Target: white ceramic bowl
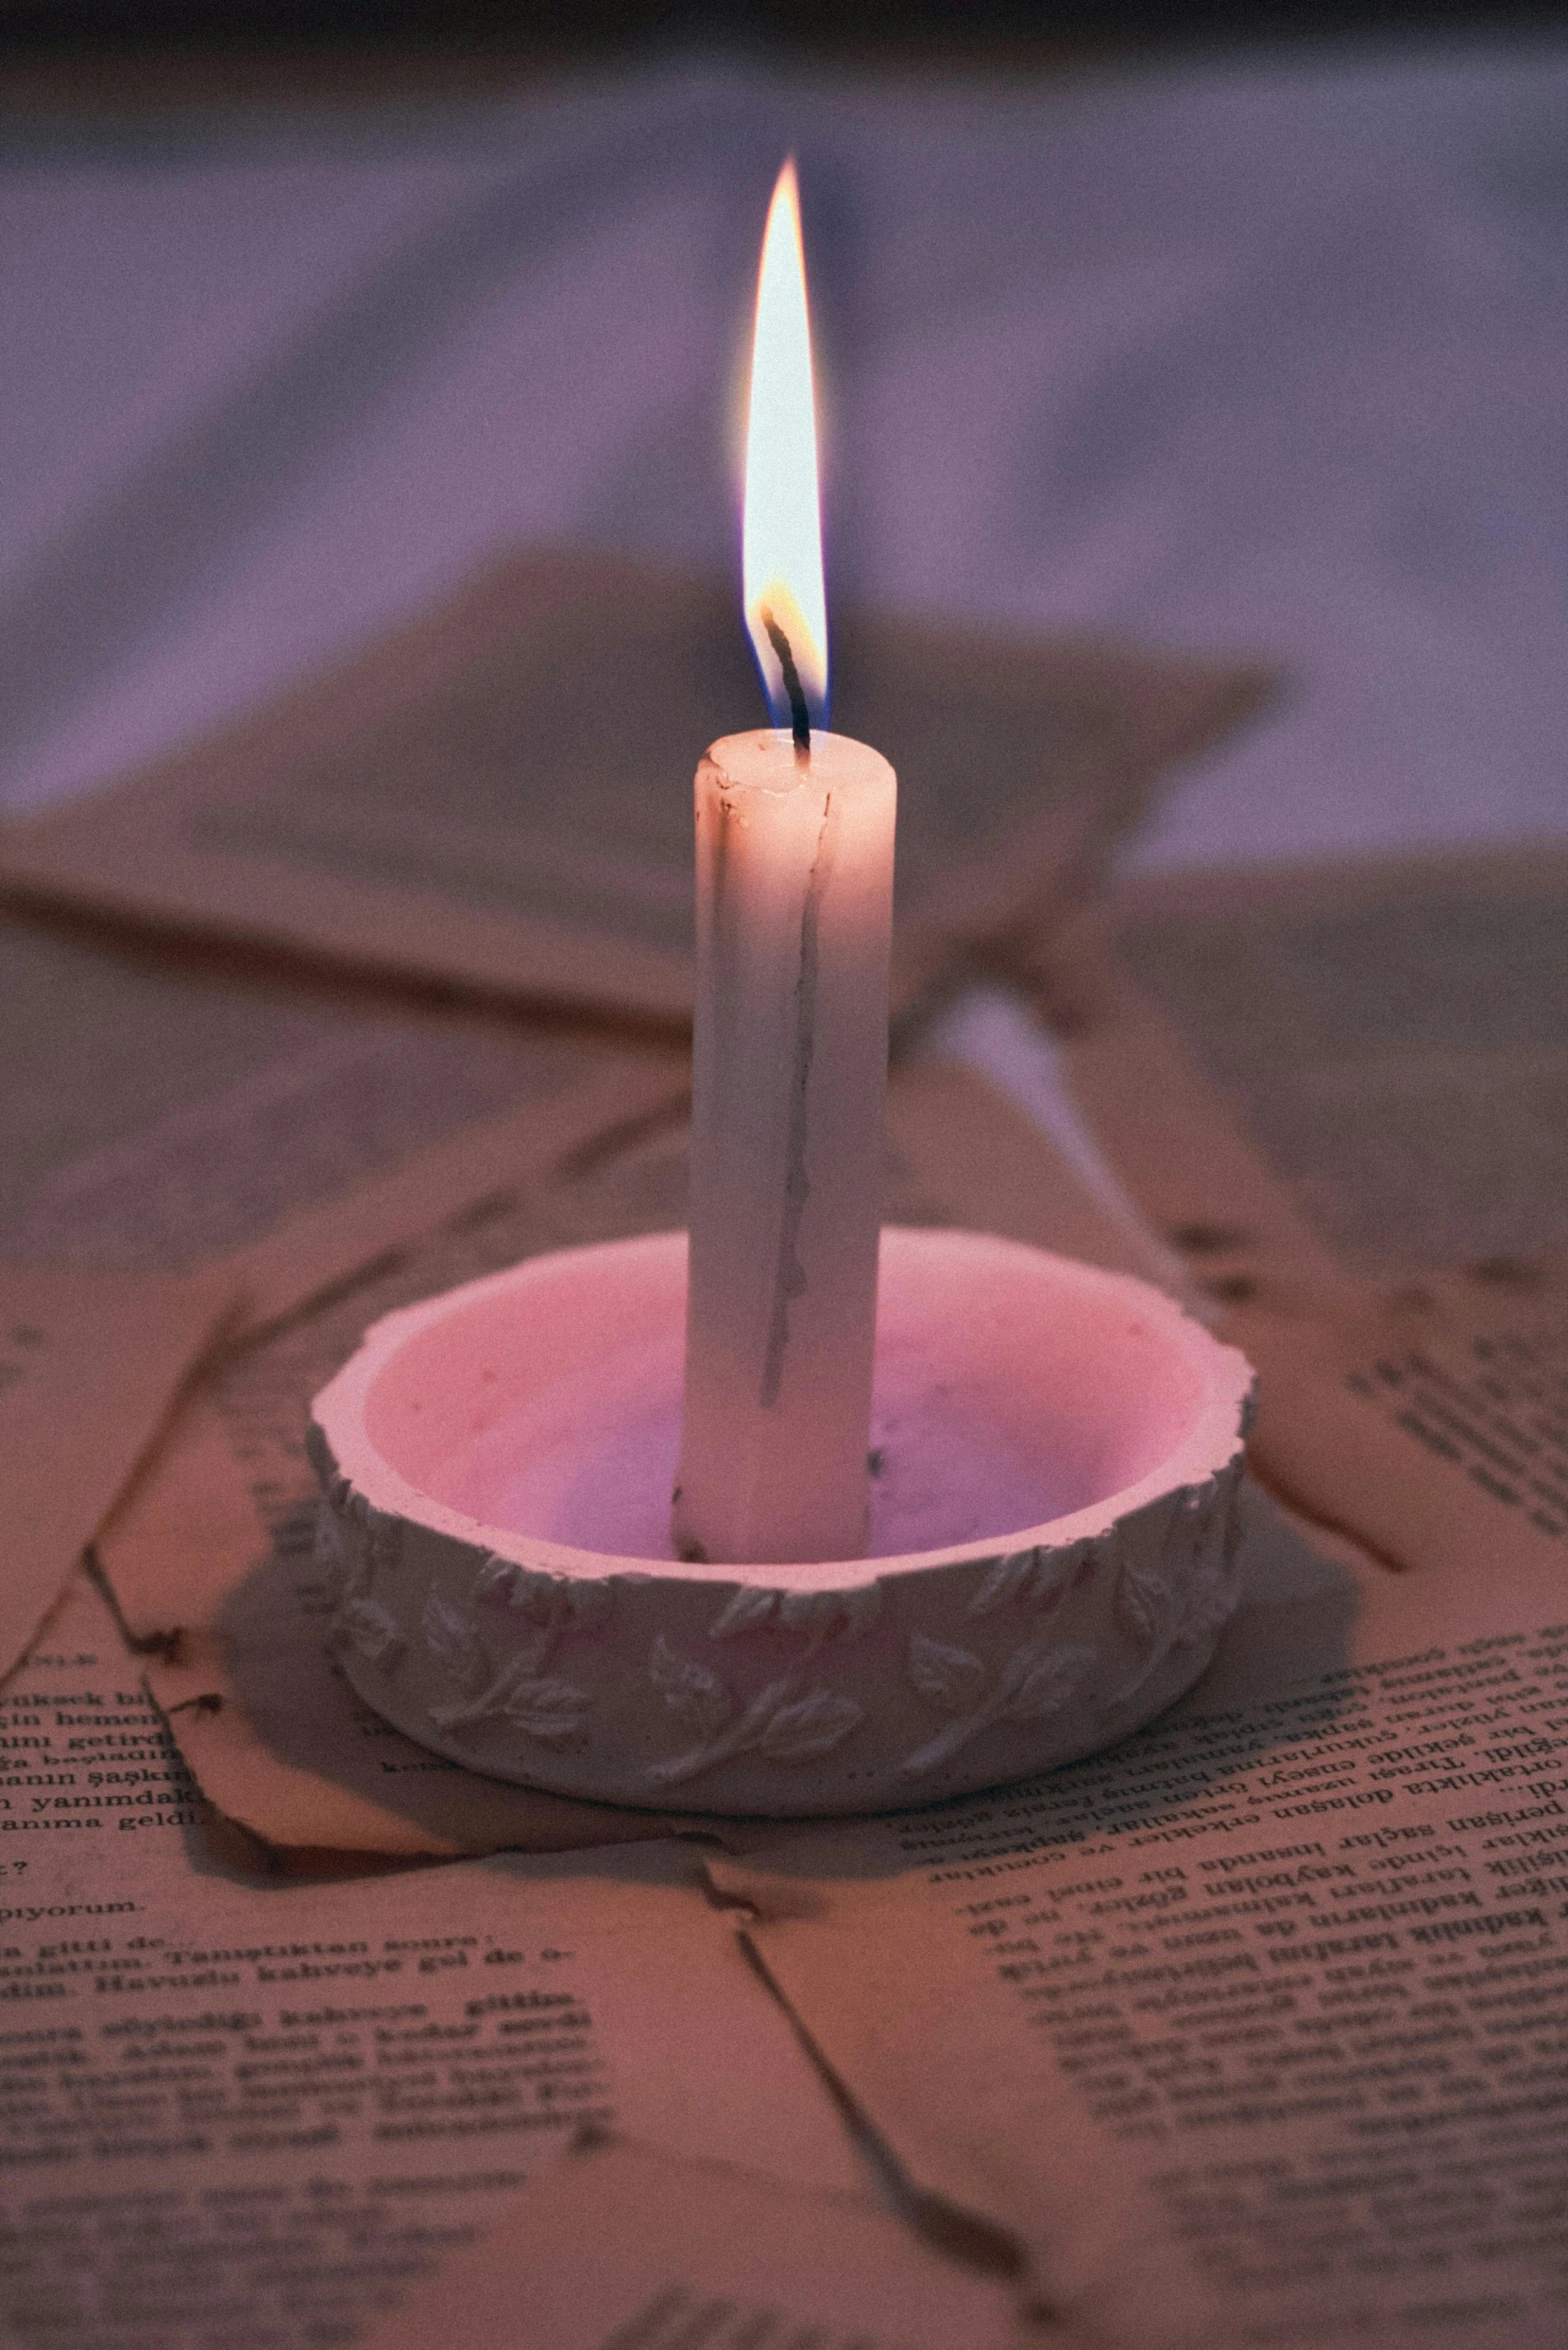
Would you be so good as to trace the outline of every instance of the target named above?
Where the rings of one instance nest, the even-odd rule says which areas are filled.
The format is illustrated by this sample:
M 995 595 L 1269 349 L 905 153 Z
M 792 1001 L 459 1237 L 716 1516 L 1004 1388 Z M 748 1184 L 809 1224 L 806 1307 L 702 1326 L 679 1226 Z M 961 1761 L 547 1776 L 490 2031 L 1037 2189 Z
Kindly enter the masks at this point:
M 310 1446 L 327 1495 L 320 1539 L 344 1575 L 332 1636 L 348 1678 L 373 1707 L 413 1738 L 482 1772 L 554 1791 L 626 1805 L 773 1816 L 831 1814 L 923 1803 L 1067 1761 L 1128 1733 L 1168 1704 L 1203 1671 L 1235 1602 L 1237 1498 L 1253 1384 L 1248 1364 L 1145 1284 L 986 1235 L 888 1228 L 881 1249 L 871 1557 L 792 1567 L 675 1563 L 666 1527 L 679 1436 L 686 1235 L 675 1233 L 547 1255 L 384 1318 L 315 1402 Z

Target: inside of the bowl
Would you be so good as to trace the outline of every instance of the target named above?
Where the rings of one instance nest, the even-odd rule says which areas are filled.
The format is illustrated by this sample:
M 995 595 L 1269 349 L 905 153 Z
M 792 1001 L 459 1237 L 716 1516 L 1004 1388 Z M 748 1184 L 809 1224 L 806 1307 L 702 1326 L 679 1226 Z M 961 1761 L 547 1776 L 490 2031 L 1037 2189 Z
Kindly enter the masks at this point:
M 1064 1276 L 1059 1260 L 968 1234 L 892 1232 L 884 1234 L 871 1449 L 871 1556 L 900 1556 L 994 1538 L 1069 1515 L 1117 1494 L 1155 1470 L 1189 1431 L 1201 1402 L 1199 1377 L 1166 1318 L 1141 1310 L 1130 1286 Z M 429 1324 L 386 1362 L 365 1401 L 370 1442 L 408 1484 L 485 1525 L 615 1556 L 670 1560 L 669 1508 L 679 1444 L 684 1327 L 684 1251 L 666 1240 L 542 1261 Z

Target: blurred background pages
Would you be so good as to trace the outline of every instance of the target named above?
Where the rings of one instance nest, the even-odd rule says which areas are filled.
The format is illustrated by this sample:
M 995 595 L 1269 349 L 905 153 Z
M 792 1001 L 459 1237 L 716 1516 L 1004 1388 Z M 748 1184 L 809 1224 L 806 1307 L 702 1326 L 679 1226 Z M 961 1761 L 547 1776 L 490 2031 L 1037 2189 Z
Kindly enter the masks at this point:
M 680 1020 L 690 1010 L 692 771 L 711 739 L 767 722 L 731 584 L 603 556 L 556 552 L 512 557 L 432 614 L 242 724 L 120 786 L 15 825 L 0 837 L 0 883 L 30 898 L 167 923 L 494 993 Z M 835 612 L 835 727 L 879 746 L 899 770 L 899 993 L 905 1004 L 952 962 L 1026 922 L 1037 926 L 1104 874 L 1113 846 L 1145 811 L 1159 769 L 1208 743 L 1260 700 L 1267 682 L 1259 670 Z

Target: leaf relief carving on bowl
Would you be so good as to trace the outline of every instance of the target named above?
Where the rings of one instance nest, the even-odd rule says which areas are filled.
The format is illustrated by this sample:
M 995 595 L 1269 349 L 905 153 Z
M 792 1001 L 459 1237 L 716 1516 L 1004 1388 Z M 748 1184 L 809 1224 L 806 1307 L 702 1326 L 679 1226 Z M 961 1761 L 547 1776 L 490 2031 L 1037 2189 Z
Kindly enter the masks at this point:
M 680 1653 L 661 1633 L 650 1650 L 649 1679 L 678 1720 L 697 1735 L 697 1743 L 681 1754 L 650 1766 L 645 1775 L 650 1784 L 663 1787 L 682 1783 L 742 1753 L 756 1752 L 775 1763 L 795 1764 L 813 1761 L 833 1751 L 866 1720 L 864 1708 L 848 1696 L 821 1686 L 798 1692 L 798 1676 L 788 1675 L 770 1682 L 742 1709 L 729 1686 L 707 1666 Z
M 592 1700 L 586 1690 L 543 1669 L 558 1634 L 550 1626 L 497 1661 L 474 1621 L 433 1589 L 427 1596 L 420 1624 L 426 1645 L 458 1692 L 453 1699 L 430 1706 L 429 1719 L 442 1730 L 470 1727 L 499 1718 L 531 1738 L 556 1746 L 580 1742 Z
M 835 1591 L 788 1591 L 739 1585 L 708 1628 L 709 1638 L 720 1642 L 753 1632 L 766 1630 L 802 1636 L 809 1652 L 830 1642 L 850 1641 L 863 1635 L 879 1617 L 883 1603 L 882 1583 L 875 1580 L 863 1585 Z
M 1183 1494 L 1168 1516 L 1164 1538 L 1156 1558 L 1124 1561 L 1113 1608 L 1117 1626 L 1137 1654 L 1136 1670 L 1107 1700 L 1113 1710 L 1133 1700 L 1179 1649 L 1211 1645 L 1234 1610 L 1239 1596 L 1239 1475 L 1229 1474 L 1219 1490 L 1198 1487 Z M 1222 1512 L 1225 1516 L 1216 1541 L 1216 1517 Z
M 334 1619 L 333 1631 L 336 1644 L 349 1647 L 383 1673 L 389 1673 L 406 1652 L 407 1640 L 399 1624 L 389 1611 L 372 1599 L 357 1596 L 345 1599 Z
M 1085 1644 L 1062 1645 L 1041 1637 L 1015 1648 L 991 1680 L 984 1660 L 970 1651 L 938 1642 L 918 1633 L 911 1636 L 907 1660 L 910 1681 L 923 1700 L 956 1717 L 941 1731 L 902 1760 L 900 1771 L 916 1778 L 948 1762 L 982 1732 L 1002 1722 L 1047 1720 L 1060 1713 L 1080 1695 L 1094 1661 L 1095 1649 Z
M 1040 1615 L 1052 1611 L 1072 1591 L 1088 1583 L 1095 1569 L 1095 1552 L 1092 1544 L 1078 1544 L 1059 1549 L 1038 1545 L 991 1561 L 965 1612 L 976 1618 L 987 1616 L 1010 1604 L 1019 1604 Z
M 556 1571 L 529 1567 L 490 1553 L 475 1573 L 475 1600 L 508 1609 L 539 1628 L 556 1634 L 596 1632 L 606 1626 L 612 1611 L 612 1589 L 606 1580 L 585 1580 Z

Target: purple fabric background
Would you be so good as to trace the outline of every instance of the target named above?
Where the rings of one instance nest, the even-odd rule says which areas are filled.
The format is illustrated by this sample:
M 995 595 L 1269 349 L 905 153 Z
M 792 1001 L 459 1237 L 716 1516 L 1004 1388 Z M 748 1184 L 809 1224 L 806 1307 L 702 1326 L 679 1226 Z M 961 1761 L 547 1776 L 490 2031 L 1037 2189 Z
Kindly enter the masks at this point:
M 0 805 L 15 811 L 79 790 L 204 728 L 439 591 L 510 538 L 565 537 L 730 563 L 736 535 L 726 416 L 765 202 L 782 151 L 799 149 L 831 427 L 830 589 L 1033 626 L 1122 630 L 1169 645 L 1279 656 L 1298 686 L 1276 719 L 1190 774 L 1134 858 L 1164 864 L 1563 830 L 1568 719 L 1568 48 L 1003 86 L 796 81 L 719 66 L 586 82 L 507 104 L 56 131 L 13 122 L 1 159 Z

